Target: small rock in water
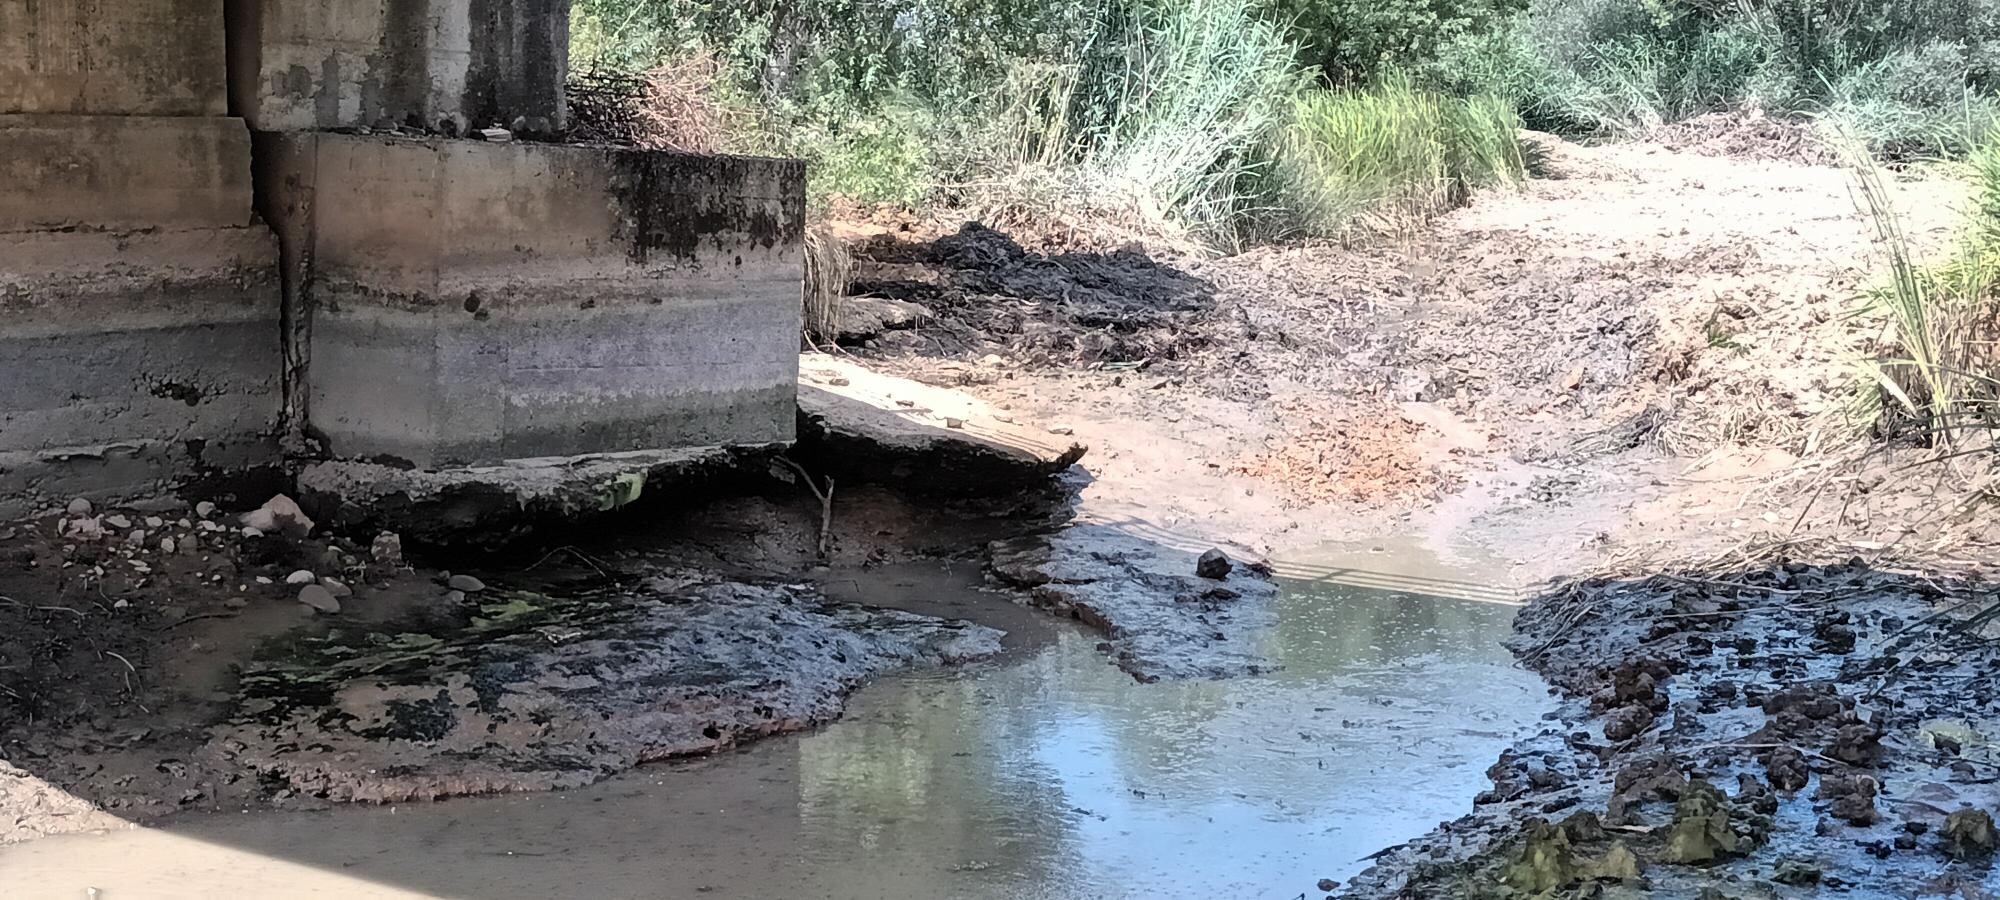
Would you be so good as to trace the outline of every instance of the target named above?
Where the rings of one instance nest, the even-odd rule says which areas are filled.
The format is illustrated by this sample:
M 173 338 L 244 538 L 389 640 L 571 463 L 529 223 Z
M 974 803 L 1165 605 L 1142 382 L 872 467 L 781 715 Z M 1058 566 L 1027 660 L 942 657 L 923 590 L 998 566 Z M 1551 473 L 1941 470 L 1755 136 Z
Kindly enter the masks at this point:
M 206 519 L 211 516 L 216 510 L 216 506 L 213 502 L 207 501 L 201 501 L 196 504 L 194 508 L 197 517 Z
M 178 548 L 177 542 L 170 537 L 160 539 L 159 548 L 162 553 L 171 554 L 176 552 Z
M 298 598 L 299 602 L 322 612 L 331 613 L 336 613 L 340 611 L 341 606 L 338 599 L 324 586 L 317 584 L 309 584 L 301 588 Z
M 370 549 L 371 557 L 379 564 L 398 566 L 405 564 L 400 536 L 392 532 L 382 532 L 373 539 Z
M 315 524 L 292 499 L 284 494 L 274 496 L 259 508 L 241 516 L 240 523 L 268 534 L 281 534 L 292 539 L 299 539 L 309 536 Z
M 89 516 L 93 510 L 93 504 L 86 498 L 78 497 L 69 502 L 66 508 L 69 515 L 76 516 Z
M 159 529 L 165 525 L 165 520 L 159 516 L 149 516 L 145 518 L 144 523 L 149 529 Z
M 1219 549 L 1211 549 L 1201 555 L 1196 566 L 1196 574 L 1201 577 L 1218 580 L 1227 579 L 1233 568 L 1233 564 L 1229 557 Z
M 1957 859 L 1979 859 L 1992 856 L 1996 846 L 1996 833 L 1993 819 L 1985 811 L 1969 807 L 1960 809 L 1948 815 L 1941 833 L 1941 842 L 1946 853 Z
M 316 575 L 309 570 L 300 569 L 287 576 L 286 583 L 293 585 L 306 585 L 316 583 L 318 579 Z
M 353 595 L 353 590 L 342 581 L 331 578 L 324 578 L 319 581 L 335 598 L 343 598 Z
M 472 593 L 486 590 L 486 585 L 479 579 L 470 575 L 454 574 L 447 580 L 447 585 L 454 590 Z

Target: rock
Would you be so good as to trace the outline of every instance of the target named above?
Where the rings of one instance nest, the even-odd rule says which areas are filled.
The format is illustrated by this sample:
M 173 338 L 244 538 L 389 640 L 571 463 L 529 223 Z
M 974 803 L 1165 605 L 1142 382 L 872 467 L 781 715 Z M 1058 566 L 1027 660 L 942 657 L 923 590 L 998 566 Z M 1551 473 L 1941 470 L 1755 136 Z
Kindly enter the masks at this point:
M 147 528 L 156 530 L 165 526 L 165 520 L 159 516 L 149 516 L 143 521 Z
M 404 565 L 404 557 L 400 536 L 393 532 L 382 532 L 373 539 L 370 548 L 371 557 L 378 564 L 394 566 Z
M 1213 548 L 1200 555 L 1195 570 L 1197 575 L 1204 578 L 1219 580 L 1227 579 L 1234 567 L 1229 557 L 1219 549 Z
M 1074 429 L 1067 426 L 1052 426 L 1047 429 L 1049 433 L 1061 436 L 1068 436 L 1074 434 Z
M 1949 855 L 1960 860 L 1984 858 L 1992 855 L 1996 844 L 1996 833 L 1992 817 L 1985 811 L 1973 808 L 1964 808 L 1948 814 L 1940 835 L 1943 850 Z
M 161 538 L 158 546 L 160 551 L 165 554 L 172 554 L 176 552 L 178 548 L 177 542 L 171 537 Z
M 129 529 L 133 526 L 130 518 L 123 515 L 114 514 L 104 517 L 103 521 L 105 525 L 119 529 Z
M 944 422 L 945 426 L 950 429 L 963 429 L 965 425 L 964 419 L 952 417 L 945 417 Z
M 345 598 L 353 595 L 353 590 L 342 581 L 332 578 L 323 578 L 318 582 L 323 586 L 336 598 Z
M 1604 856 L 1593 865 L 1591 874 L 1593 878 L 1635 882 L 1641 878 L 1641 871 L 1639 859 L 1623 842 L 1614 842 Z
M 201 501 L 196 504 L 194 508 L 197 517 L 205 519 L 211 517 L 216 510 L 216 506 L 213 502 L 207 501 Z
M 1584 873 L 1575 862 L 1569 839 L 1561 828 L 1539 819 L 1527 822 L 1527 836 L 1519 857 L 1503 872 L 1502 879 L 1506 885 L 1523 894 L 1532 895 L 1546 894 L 1580 879 Z
M 129 546 L 138 547 L 144 546 L 148 534 L 146 530 L 142 529 L 135 529 L 127 535 L 126 542 Z
M 889 330 L 909 328 L 931 317 L 930 309 L 915 303 L 891 298 L 869 297 L 843 297 L 836 312 L 838 324 L 838 341 L 845 343 L 853 343 L 867 340 Z
M 1773 871 L 1772 880 L 1782 884 L 1794 886 L 1805 886 L 1818 884 L 1823 874 L 1823 869 L 1807 860 L 1794 857 L 1785 857 L 1778 861 Z
M 246 526 L 240 530 L 241 536 L 247 539 L 256 539 L 264 536 L 264 532 L 256 527 Z
M 83 517 L 67 520 L 61 524 L 60 531 L 63 537 L 72 539 L 85 540 L 96 540 L 104 536 L 101 520 L 96 517 Z
M 256 576 L 254 580 L 258 585 L 270 585 L 275 583 L 271 578 L 264 576 Z
M 316 575 L 309 570 L 302 569 L 293 572 L 286 577 L 286 583 L 292 585 L 307 585 L 316 583 L 318 580 Z
M 502 143 L 511 142 L 514 137 L 513 133 L 507 129 L 495 127 L 491 128 L 478 129 L 473 132 L 479 139 L 489 142 Z
M 299 602 L 325 613 L 338 613 L 342 607 L 339 601 L 325 586 L 317 584 L 308 584 L 301 588 L 298 598 Z
M 1674 862 L 1686 864 L 1706 863 L 1738 850 L 1738 839 L 1730 824 L 1730 816 L 1723 794 L 1707 782 L 1697 779 L 1691 780 L 1674 810 L 1673 822 L 1667 833 L 1667 858 Z
M 280 534 L 294 540 L 309 536 L 315 524 L 292 499 L 280 493 L 274 496 L 258 509 L 242 515 L 239 521 L 243 526 L 257 529 L 264 534 Z
M 455 605 L 465 603 L 467 598 L 465 592 L 458 590 L 450 590 L 445 594 L 444 599 L 446 603 Z
M 90 516 L 93 510 L 93 504 L 86 498 L 78 497 L 69 502 L 66 508 L 67 513 L 72 516 Z
M 486 589 L 485 583 L 476 577 L 462 574 L 454 574 L 449 577 L 447 584 L 451 589 L 468 593 L 476 593 Z
M 1317 889 L 1323 892 L 1330 892 L 1336 889 L 1340 883 L 1337 880 L 1328 878 L 1321 878 L 1316 885 Z

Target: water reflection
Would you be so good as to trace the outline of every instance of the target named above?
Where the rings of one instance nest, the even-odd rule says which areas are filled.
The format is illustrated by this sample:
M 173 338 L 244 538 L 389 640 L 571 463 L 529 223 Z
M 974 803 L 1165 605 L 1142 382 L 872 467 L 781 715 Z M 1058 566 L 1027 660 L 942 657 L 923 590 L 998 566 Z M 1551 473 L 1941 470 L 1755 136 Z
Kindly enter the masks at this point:
M 1106 663 L 1092 636 L 968 590 L 971 574 L 916 566 L 841 576 L 856 594 L 947 614 L 973 614 L 1026 637 L 1008 657 L 964 673 L 891 679 L 862 691 L 844 720 L 818 732 L 691 764 L 641 770 L 580 791 L 380 809 L 183 819 L 170 829 L 181 841 L 172 855 L 148 856 L 130 835 L 51 839 L 0 853 L 0 883 L 30 886 L 24 896 L 78 896 L 83 885 L 113 889 L 170 886 L 200 897 L 233 891 L 229 854 L 273 856 L 345 874 L 339 883 L 316 886 L 328 896 L 371 896 L 354 881 L 449 896 L 948 898 L 1297 897 L 1321 877 L 1344 878 L 1361 868 L 1360 857 L 1464 812 L 1497 752 L 1547 708 L 1540 682 L 1515 668 L 1499 645 L 1512 614 L 1488 571 L 1442 565 L 1416 552 L 1370 553 L 1331 550 L 1290 561 L 1279 623 L 1261 649 L 1285 668 L 1266 677 L 1220 682 L 1139 684 Z M 1413 586 L 1473 585 L 1472 596 L 1438 597 Z M 308 896 L 312 879 L 292 877 L 284 895 Z M 1343 580 L 1411 585 L 1398 591 L 1336 583 Z
M 1269 677 L 1234 681 L 1140 685 L 1105 665 L 1088 635 L 1066 632 L 1033 658 L 974 679 L 906 681 L 874 692 L 866 714 L 800 741 L 801 822 L 827 842 L 864 857 L 896 856 L 900 867 L 931 864 L 941 874 L 926 896 L 1114 897 L 1168 890 L 1183 896 L 1295 896 L 1321 877 L 1352 874 L 1362 856 L 1462 812 L 1499 749 L 1545 710 L 1541 683 L 1515 668 L 1500 645 L 1514 610 L 1502 604 L 1288 579 L 1279 622 L 1263 651 L 1285 667 Z M 1306 560 L 1322 569 L 1365 566 L 1368 555 L 1336 550 Z M 1464 574 L 1419 559 L 1437 576 Z

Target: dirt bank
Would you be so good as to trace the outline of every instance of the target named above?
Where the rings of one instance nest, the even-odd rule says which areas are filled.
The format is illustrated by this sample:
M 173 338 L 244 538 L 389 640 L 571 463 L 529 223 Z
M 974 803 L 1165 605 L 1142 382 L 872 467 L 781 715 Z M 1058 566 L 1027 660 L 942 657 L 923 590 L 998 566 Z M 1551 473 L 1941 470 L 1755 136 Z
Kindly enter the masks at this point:
M 1514 649 L 1525 664 L 1544 675 L 1566 701 L 1552 727 L 1501 757 L 1474 812 L 1415 842 L 1385 852 L 1383 863 L 1348 886 L 1351 897 L 1653 896 L 1809 897 L 1852 888 L 1873 896 L 1983 896 L 1995 840 L 1990 815 L 1996 809 L 1993 698 L 1979 686 L 2000 670 L 2000 651 L 1982 632 L 1995 607 L 1984 573 L 1881 569 L 1861 562 L 1813 566 L 1779 559 L 1736 561 L 1651 575 L 1566 583 L 1536 598 L 1519 618 Z

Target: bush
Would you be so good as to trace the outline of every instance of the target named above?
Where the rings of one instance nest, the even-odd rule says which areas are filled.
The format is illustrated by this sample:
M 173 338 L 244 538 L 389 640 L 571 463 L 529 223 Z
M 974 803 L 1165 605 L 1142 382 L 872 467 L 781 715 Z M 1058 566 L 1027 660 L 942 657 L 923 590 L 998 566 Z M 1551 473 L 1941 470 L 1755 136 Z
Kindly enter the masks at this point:
M 1337 234 L 1358 224 L 1379 228 L 1397 228 L 1420 223 L 1464 201 L 1476 186 L 1515 182 L 1525 177 L 1525 162 L 1517 135 L 1519 120 L 1508 102 L 1492 97 L 1457 99 L 1418 89 L 1406 78 L 1390 78 L 1366 90 L 1313 90 L 1295 99 L 1290 118 L 1273 160 L 1272 177 L 1290 212 L 1290 231 L 1322 235 Z
M 1266 16 L 1294 29 L 1299 45 L 1299 62 L 1318 71 L 1329 84 L 1341 86 L 1364 85 L 1392 71 L 1423 67 L 1439 56 L 1445 46 L 1490 32 L 1524 7 L 1526 0 L 1264 0 Z

